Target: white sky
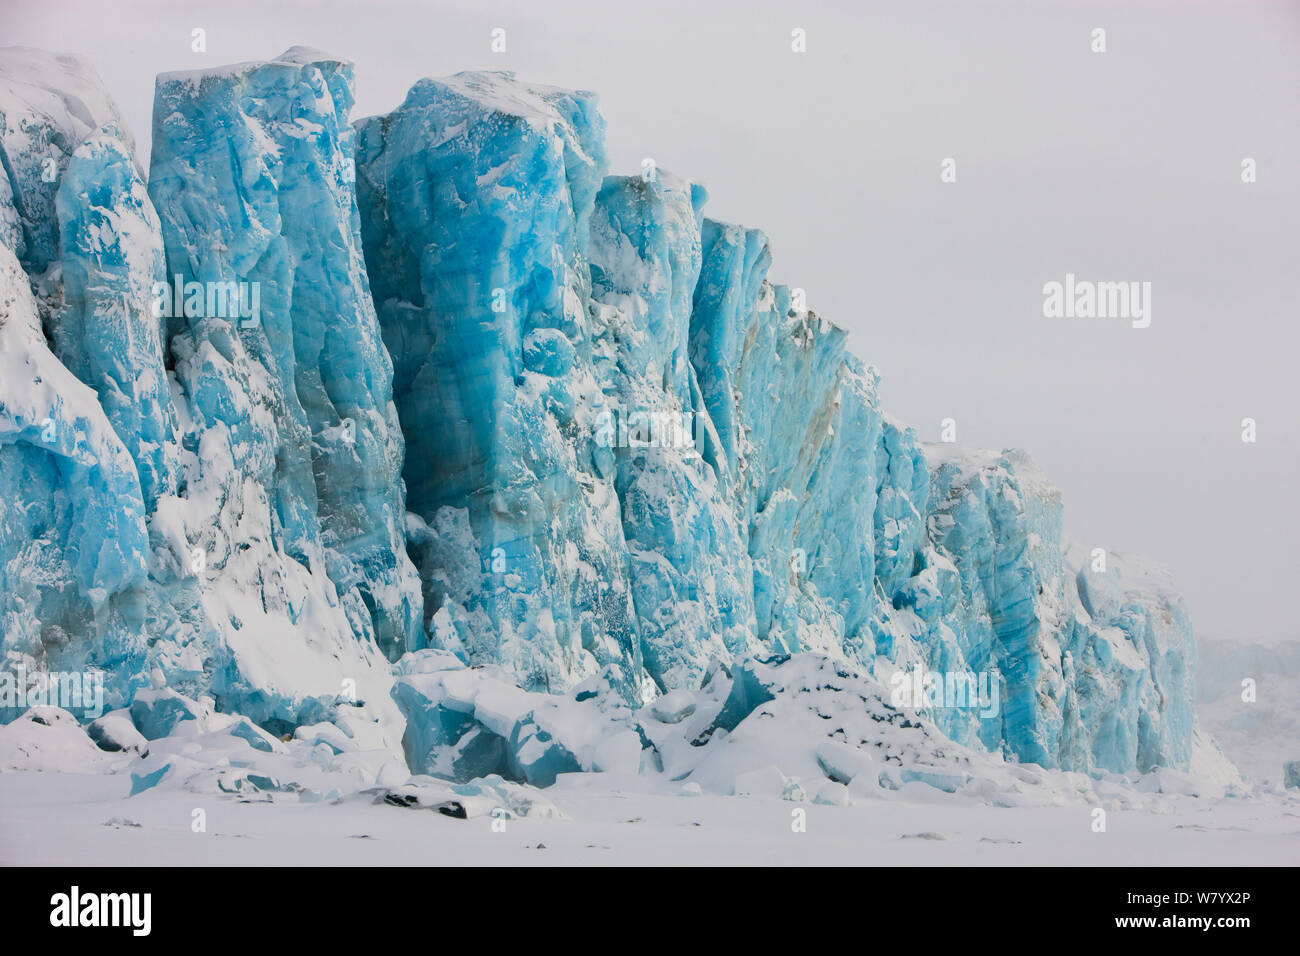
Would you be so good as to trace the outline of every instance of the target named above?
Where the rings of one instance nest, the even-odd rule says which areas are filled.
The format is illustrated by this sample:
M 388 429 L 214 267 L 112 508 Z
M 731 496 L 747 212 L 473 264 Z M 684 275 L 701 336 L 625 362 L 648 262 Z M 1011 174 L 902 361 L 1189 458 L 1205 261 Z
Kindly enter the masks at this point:
M 896 2 L 730 0 L 479 2 L 172 0 L 0 0 L 0 45 L 29 45 L 86 55 L 96 64 L 147 156 L 153 77 L 157 72 L 271 57 L 300 42 L 356 61 L 359 116 L 389 110 L 416 79 L 470 69 L 513 69 L 522 78 L 600 92 L 613 172 L 634 173 L 645 156 L 710 188 L 709 216 L 764 228 L 774 242 L 774 279 L 807 289 L 810 307 L 850 330 L 851 349 L 881 369 L 883 405 L 933 440 L 944 417 L 955 417 L 963 445 L 1028 448 L 1065 495 L 1068 533 L 1082 544 L 1152 554 L 1174 571 L 1201 633 L 1244 639 L 1298 638 L 1293 608 L 1300 527 L 1294 482 L 1300 458 L 1297 374 L 1300 105 L 1300 2 Z M 1068 273 L 1087 279 L 1152 282 L 1153 325 L 1138 331 L 1122 321 L 1044 319 L 1041 286 Z M 1258 419 L 1259 443 L 1241 443 L 1240 420 Z M 507 28 L 508 52 L 489 52 L 490 29 Z M 957 158 L 958 183 L 940 183 L 942 158 Z M 1258 183 L 1240 183 L 1242 158 L 1258 160 Z M 808 30 L 808 53 L 789 50 L 794 26 Z M 207 54 L 190 52 L 192 28 L 207 29 Z M 1107 53 L 1089 51 L 1092 28 L 1107 29 Z

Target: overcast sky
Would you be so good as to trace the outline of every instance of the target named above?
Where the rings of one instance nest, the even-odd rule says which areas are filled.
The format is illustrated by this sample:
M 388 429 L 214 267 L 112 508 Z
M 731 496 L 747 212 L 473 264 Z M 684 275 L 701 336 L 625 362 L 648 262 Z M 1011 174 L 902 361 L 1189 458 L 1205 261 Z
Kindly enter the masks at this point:
M 115 0 L 0 0 L 0 45 L 29 45 L 86 55 L 96 64 L 147 156 L 154 73 L 271 57 L 300 42 L 355 60 L 358 116 L 390 110 L 416 79 L 474 68 L 514 70 L 523 78 L 600 92 L 614 172 L 635 172 L 645 156 L 710 188 L 709 216 L 766 229 L 775 251 L 774 279 L 807 289 L 809 306 L 848 329 L 852 350 L 881 369 L 884 407 L 936 440 L 942 418 L 955 417 L 963 445 L 1027 448 L 1065 495 L 1068 534 L 1087 546 L 1151 553 L 1174 571 L 1202 635 L 1295 640 L 1297 506 L 1300 238 L 1300 3 L 858 2 L 536 0 L 516 3 Z M 1152 282 L 1152 326 L 1136 330 L 1123 320 L 1043 318 L 1043 284 L 1069 272 L 1084 280 Z M 1258 443 L 1241 442 L 1241 419 L 1258 420 Z M 493 27 L 506 28 L 507 52 L 489 50 Z M 791 52 L 791 30 L 807 30 L 807 53 Z M 207 30 L 207 53 L 191 52 L 193 28 Z M 955 158 L 957 182 L 941 183 L 940 163 Z M 1241 162 L 1256 160 L 1258 182 L 1242 184 Z M 1106 53 L 1091 52 L 1093 29 L 1106 30 Z

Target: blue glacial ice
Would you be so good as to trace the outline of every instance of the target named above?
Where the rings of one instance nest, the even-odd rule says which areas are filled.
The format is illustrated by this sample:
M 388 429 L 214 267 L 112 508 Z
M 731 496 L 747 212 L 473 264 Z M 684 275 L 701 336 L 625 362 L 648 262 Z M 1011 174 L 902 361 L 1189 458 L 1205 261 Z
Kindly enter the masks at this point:
M 689 355 L 692 300 L 701 265 L 700 231 L 704 189 L 657 170 L 651 176 L 607 177 L 596 199 L 590 247 L 596 370 L 605 405 L 596 424 L 601 453 L 612 456 L 642 654 L 647 674 L 658 691 L 698 686 L 709 662 L 763 649 L 755 630 L 752 569 L 724 478 L 705 454 L 720 443 Z
M 4 524 L 5 658 L 34 667 L 84 667 L 107 674 L 112 706 L 127 704 L 137 688 L 161 683 L 280 731 L 360 713 L 388 728 L 393 748 L 401 731 L 386 660 L 424 643 L 419 579 L 405 549 L 401 437 L 391 396 L 391 370 L 370 297 L 352 191 L 351 65 L 295 48 L 276 62 L 158 78 L 153 163 L 147 190 L 132 164 L 130 139 L 108 121 L 69 145 L 55 184 L 60 259 L 21 278 L 8 271 L 5 297 L 15 305 L 5 333 L 16 343 L 4 379 L 3 480 L 18 510 Z M 26 141 L 53 142 L 75 122 L 30 110 L 21 114 Z M 73 89 L 85 71 L 74 62 L 51 58 L 41 78 L 52 85 L 66 68 Z M 253 289 L 256 309 L 231 309 L 232 293 Z M 199 297 L 160 295 L 198 282 Z M 31 177 L 16 177 L 10 194 L 21 195 Z M 51 383 L 33 392 L 27 379 Z M 237 131 L 229 142 L 213 130 Z
M 617 665 L 631 694 L 643 670 L 609 449 L 598 446 L 595 426 L 604 402 L 593 363 L 588 252 L 589 225 L 604 166 L 603 125 L 591 95 L 519 84 L 499 74 L 464 74 L 447 80 L 421 80 L 394 113 L 358 123 L 357 187 L 366 257 L 386 344 L 394 359 L 394 393 L 407 444 L 405 474 L 434 645 L 448 648 L 439 635 L 453 633 L 470 661 L 506 665 L 530 689 L 563 690 L 608 664 Z
M 69 159 L 56 199 L 59 226 L 63 305 L 53 327 L 53 344 L 60 361 L 81 380 L 94 388 L 115 432 L 126 444 L 135 461 L 146 507 L 155 504 L 159 495 L 175 492 L 179 468 L 176 422 L 162 349 L 166 329 L 152 308 L 154 283 L 164 280 L 165 264 L 159 223 L 128 144 L 115 126 L 108 125 L 92 133 Z
M 251 477 L 267 491 L 273 543 L 285 556 L 314 572 L 325 571 L 353 628 L 393 656 L 419 644 L 422 612 L 414 570 L 404 552 L 401 471 L 403 445 L 391 396 L 392 365 L 381 341 L 361 252 L 359 222 L 352 186 L 355 134 L 347 121 L 352 99 L 352 65 L 297 47 L 274 62 L 200 73 L 162 75 L 158 81 L 149 191 L 161 218 L 169 277 L 238 289 L 257 304 L 233 317 L 183 313 L 170 319 L 171 342 L 180 387 L 188 396 L 197 441 L 220 432 L 233 468 L 218 479 L 228 489 Z M 229 558 L 234 540 L 213 541 L 213 554 Z
M 977 791 L 1009 761 L 1098 775 L 1193 764 L 1196 649 L 1186 608 L 1166 574 L 1137 558 L 1078 551 L 1063 542 L 1061 497 L 1022 451 L 978 452 L 923 441 L 881 407 L 879 372 L 848 352 L 846 332 L 807 307 L 803 291 L 772 284 L 770 243 L 762 232 L 705 218 L 706 190 L 661 168 L 609 176 L 596 97 L 480 72 L 418 82 L 392 113 L 349 123 L 354 77 L 349 62 L 297 47 L 275 60 L 158 77 L 148 187 L 115 107 L 84 64 L 31 51 L 0 53 L 1 234 L 0 603 L 7 665 L 96 668 L 107 674 L 112 724 L 95 727 L 101 739 L 195 734 L 261 753 L 287 733 L 327 764 L 386 747 L 418 775 L 547 785 L 565 771 L 657 772 L 720 792 L 762 790 L 839 802 L 867 764 L 872 787 Z M 999 688 L 995 708 L 920 703 L 909 717 L 887 699 L 900 674 L 980 674 Z M 134 769 L 143 788 L 190 766 L 178 745 Z M 283 774 L 270 771 L 217 782 L 262 789 Z M 842 713 L 843 740 L 817 730 L 828 707 Z
M 48 670 L 80 672 L 92 665 L 107 672 L 106 691 L 110 701 L 125 702 L 137 684 L 144 666 L 148 536 L 138 469 L 91 388 L 76 378 L 49 349 L 28 279 L 10 248 L 0 246 L 0 356 L 4 387 L 0 399 L 0 616 L 6 665 Z
M 0 142 L 4 157 L 5 184 L 1 187 L 0 236 L 36 280 L 61 258 L 56 200 L 62 174 L 77 147 L 99 127 L 111 124 L 134 162 L 134 143 L 118 109 L 92 66 L 80 58 L 33 49 L 13 47 L 0 49 Z

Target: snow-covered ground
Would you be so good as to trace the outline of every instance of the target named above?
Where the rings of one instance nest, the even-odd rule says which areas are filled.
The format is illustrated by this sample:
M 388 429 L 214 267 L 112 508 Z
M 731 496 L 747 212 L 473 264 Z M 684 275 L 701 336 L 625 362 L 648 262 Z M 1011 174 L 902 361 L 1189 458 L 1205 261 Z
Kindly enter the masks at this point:
M 1198 732 L 1191 768 L 1131 775 L 1052 772 L 946 741 L 924 715 L 888 708 L 880 685 L 812 654 L 718 671 L 698 693 L 675 692 L 634 713 L 595 684 L 572 698 L 524 693 L 498 670 L 457 667 L 448 655 L 414 656 L 398 688 L 431 715 L 427 726 L 457 727 L 455 735 L 408 736 L 406 759 L 385 748 L 380 726 L 359 716 L 304 728 L 282 738 L 166 689 L 140 692 L 131 709 L 112 712 L 85 728 L 67 711 L 38 706 L 0 731 L 0 863 L 51 865 L 408 865 L 583 864 L 606 865 L 1294 865 L 1300 861 L 1300 791 L 1240 777 L 1209 738 Z M 753 709 L 739 718 L 739 701 Z
M 766 798 L 645 792 L 644 780 L 604 774 L 567 774 L 545 792 L 561 815 L 500 820 L 488 815 L 459 820 L 429 809 L 399 808 L 361 794 L 338 803 L 300 803 L 295 797 L 249 802 L 157 789 L 128 798 L 129 781 L 124 777 L 12 772 L 0 775 L 0 861 L 6 864 L 323 865 L 682 865 L 705 864 L 772 865 L 1295 865 L 1300 859 L 1300 797 L 1205 799 L 1169 795 L 1145 809 L 1109 811 L 1104 832 L 1095 832 L 1089 807 L 992 808 L 937 793 L 931 802 L 906 800 L 837 807 Z M 206 831 L 193 832 L 194 810 L 205 811 Z M 794 832 L 797 812 L 805 814 L 806 830 Z

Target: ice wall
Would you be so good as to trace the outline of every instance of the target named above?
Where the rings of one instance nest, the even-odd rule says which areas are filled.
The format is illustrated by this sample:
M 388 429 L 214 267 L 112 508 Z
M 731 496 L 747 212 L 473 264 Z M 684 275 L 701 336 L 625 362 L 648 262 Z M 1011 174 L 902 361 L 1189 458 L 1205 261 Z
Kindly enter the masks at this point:
M 880 408 L 877 372 L 847 352 L 844 331 L 806 308 L 801 292 L 768 282 L 771 254 L 762 232 L 703 219 L 704 190 L 661 169 L 602 180 L 602 130 L 590 96 L 525 86 L 502 74 L 463 74 L 446 81 L 422 80 L 394 113 L 359 123 L 358 186 L 367 259 L 387 343 L 398 364 L 397 401 L 408 437 L 413 546 L 423 569 L 431 642 L 471 662 L 503 664 L 529 689 L 567 690 L 605 664 L 645 671 L 630 689 L 643 694 L 698 686 L 711 661 L 752 653 L 812 652 L 855 660 L 884 677 L 904 667 L 984 675 L 1000 687 L 996 713 L 939 705 L 930 716 L 953 738 L 1054 768 L 1122 770 L 1188 762 L 1191 736 L 1191 633 L 1175 594 L 1137 578 L 1120 578 L 1121 558 L 1100 576 L 1065 567 L 1058 495 L 1022 453 L 966 454 L 952 447 L 927 448 Z M 627 621 L 589 613 L 591 595 L 571 585 L 563 554 L 581 541 L 581 558 L 632 613 Z M 620 653 L 573 657 L 593 639 L 573 622 L 586 621 Z M 1103 608 L 1090 594 L 1120 590 Z M 541 393 L 552 403 L 538 413 L 530 403 Z
M 1185 607 L 1165 575 L 1135 558 L 1066 552 L 1059 495 L 1022 452 L 982 453 L 925 443 L 881 408 L 878 372 L 848 352 L 846 332 L 806 307 L 802 291 L 770 283 L 771 250 L 762 232 L 704 218 L 705 189 L 659 168 L 609 176 L 596 98 L 484 72 L 418 82 L 394 112 L 350 125 L 352 65 L 297 47 L 273 61 L 159 76 L 148 188 L 114 106 L 82 63 L 27 51 L 0 53 L 0 238 L 4 243 L 0 407 L 0 607 L 7 663 L 102 668 L 120 705 L 147 683 L 164 684 L 274 730 L 371 721 L 394 749 L 406 718 L 407 757 L 458 743 L 468 727 L 391 674 L 414 674 L 410 651 L 496 668 L 528 692 L 610 695 L 608 707 L 643 707 L 676 691 L 697 691 L 721 663 L 796 653 L 854 664 L 888 687 L 902 671 L 979 675 L 999 688 L 993 707 L 924 702 L 924 717 L 956 742 L 1028 763 L 1093 772 L 1189 766 L 1194 736 L 1195 647 Z M 469 738 L 451 760 L 476 761 Z
M 447 612 L 431 626 L 434 645 L 509 667 L 529 689 L 563 690 L 607 665 L 615 666 L 629 694 L 641 676 L 642 664 L 610 452 L 597 444 L 596 425 L 604 399 L 593 368 L 588 251 L 589 224 L 604 168 L 603 125 L 591 95 L 519 84 L 505 74 L 473 73 L 417 83 L 395 113 L 358 123 L 358 194 L 367 262 L 386 343 L 395 360 L 395 396 L 408 444 L 405 470 L 430 615 Z
M 71 664 L 107 674 L 112 707 L 151 681 L 210 698 L 218 709 L 245 714 L 278 732 L 343 714 L 382 725 L 393 748 L 402 733 L 384 653 L 394 657 L 424 642 L 419 582 L 405 549 L 401 437 L 391 399 L 391 365 L 379 334 L 364 268 L 352 182 L 351 66 L 297 48 L 275 61 L 159 78 L 152 170 L 148 188 L 131 158 L 130 136 L 114 121 L 90 128 L 86 104 L 116 117 L 105 93 L 83 91 L 86 69 L 75 61 L 28 52 L 0 58 L 10 89 L 72 90 L 36 97 L 7 94 L 3 122 L 23 135 L 6 139 L 7 222 L 19 221 L 29 275 L 9 278 L 5 323 L 17 372 L 0 380 L 0 404 L 12 422 L 0 459 L 13 516 L 0 523 L 6 664 L 67 669 Z M 60 143 L 67 156 L 54 165 L 52 218 L 27 227 L 11 197 L 44 196 L 28 171 L 40 158 L 29 144 Z M 40 305 L 46 330 L 29 313 Z M 59 242 L 49 259 L 47 232 Z M 41 81 L 18 86 L 35 71 Z

